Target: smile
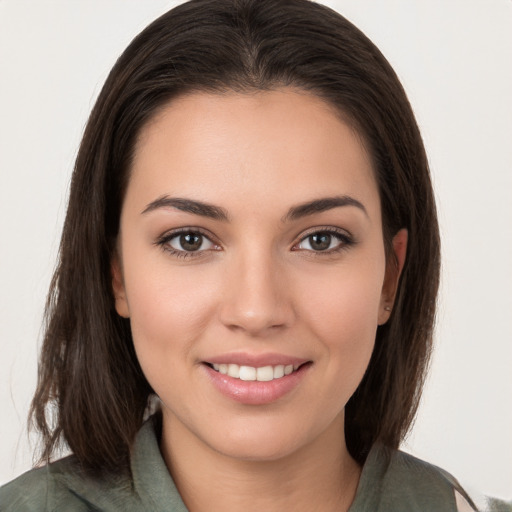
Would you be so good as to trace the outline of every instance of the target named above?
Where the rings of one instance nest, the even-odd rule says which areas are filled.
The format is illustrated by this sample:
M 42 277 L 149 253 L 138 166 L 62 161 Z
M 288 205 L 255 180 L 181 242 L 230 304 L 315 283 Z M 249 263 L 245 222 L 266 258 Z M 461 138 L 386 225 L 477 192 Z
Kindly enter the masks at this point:
M 247 405 L 261 405 L 270 404 L 279 400 L 299 386 L 309 372 L 313 364 L 312 360 L 307 360 L 286 356 L 272 355 L 258 356 L 236 355 L 231 354 L 226 356 L 217 356 L 208 361 L 203 361 L 202 367 L 206 372 L 210 383 L 223 395 L 233 401 Z
M 251 381 L 268 382 L 289 375 L 298 369 L 301 365 L 277 365 L 273 366 L 269 365 L 260 367 L 256 367 L 234 364 L 211 364 L 211 367 L 216 371 L 227 376 L 244 381 Z

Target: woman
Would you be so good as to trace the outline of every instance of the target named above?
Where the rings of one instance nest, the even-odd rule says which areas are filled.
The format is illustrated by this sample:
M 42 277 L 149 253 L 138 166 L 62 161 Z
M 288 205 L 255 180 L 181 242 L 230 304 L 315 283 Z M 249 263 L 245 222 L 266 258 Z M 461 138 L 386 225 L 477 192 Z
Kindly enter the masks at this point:
M 396 451 L 414 416 L 429 355 L 439 271 L 439 241 L 435 209 L 424 149 L 412 112 L 395 74 L 372 43 L 340 16 L 320 6 L 299 0 L 291 2 L 196 1 L 180 6 L 153 23 L 133 41 L 112 70 L 86 128 L 73 177 L 59 263 L 48 302 L 48 324 L 32 413 L 45 441 L 42 461 L 48 461 L 56 445 L 63 439 L 75 455 L 27 474 L 4 488 L 0 496 L 11 510 L 63 509 L 197 510 L 254 508 L 308 510 L 456 510 L 457 504 L 471 507 L 471 500 L 448 474 Z M 159 397 L 156 414 L 143 424 L 155 395 Z M 48 419 L 48 409 L 57 406 L 55 423 Z

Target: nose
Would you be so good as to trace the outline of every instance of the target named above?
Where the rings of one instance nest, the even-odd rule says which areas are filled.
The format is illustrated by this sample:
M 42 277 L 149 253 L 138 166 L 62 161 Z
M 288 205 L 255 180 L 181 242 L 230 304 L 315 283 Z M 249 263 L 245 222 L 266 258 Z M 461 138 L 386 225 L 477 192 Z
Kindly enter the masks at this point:
M 231 330 L 239 330 L 251 336 L 266 336 L 290 326 L 294 320 L 295 316 L 290 288 L 287 284 L 286 273 L 281 265 L 277 264 L 270 254 L 252 254 L 245 257 L 238 258 L 230 267 L 223 292 L 220 313 L 221 322 Z

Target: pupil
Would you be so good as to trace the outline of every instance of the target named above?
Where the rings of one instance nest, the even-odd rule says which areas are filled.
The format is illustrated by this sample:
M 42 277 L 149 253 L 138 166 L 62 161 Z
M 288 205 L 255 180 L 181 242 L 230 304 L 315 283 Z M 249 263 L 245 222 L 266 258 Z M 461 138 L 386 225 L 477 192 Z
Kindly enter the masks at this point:
M 327 233 L 319 233 L 311 236 L 311 244 L 312 248 L 320 251 L 328 249 L 330 245 L 331 241 L 331 235 Z
M 188 233 L 180 236 L 180 244 L 184 250 L 191 251 L 197 251 L 201 247 L 202 243 L 202 235 L 192 233 Z

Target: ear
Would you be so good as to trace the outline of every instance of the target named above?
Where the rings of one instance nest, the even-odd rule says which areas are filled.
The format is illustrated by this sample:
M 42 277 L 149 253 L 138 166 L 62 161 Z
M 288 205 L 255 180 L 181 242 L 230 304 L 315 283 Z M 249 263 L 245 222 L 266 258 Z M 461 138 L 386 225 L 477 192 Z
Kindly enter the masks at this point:
M 111 263 L 112 286 L 115 302 L 115 307 L 118 314 L 122 317 L 129 318 L 129 311 L 124 282 L 120 259 L 117 253 L 113 257 Z
M 387 322 L 391 314 L 398 286 L 400 276 L 405 263 L 407 249 L 408 231 L 404 228 L 397 232 L 392 241 L 393 255 L 388 258 L 382 291 L 379 309 L 378 324 L 382 325 Z

